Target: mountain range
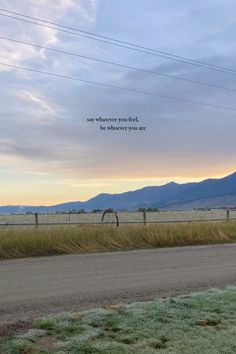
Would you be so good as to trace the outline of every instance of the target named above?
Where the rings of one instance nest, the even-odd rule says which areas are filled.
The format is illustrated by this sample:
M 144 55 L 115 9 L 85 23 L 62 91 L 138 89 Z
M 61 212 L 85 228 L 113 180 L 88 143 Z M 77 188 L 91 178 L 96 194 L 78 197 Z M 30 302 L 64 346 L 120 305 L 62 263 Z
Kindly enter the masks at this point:
M 116 210 L 135 210 L 139 208 L 155 208 L 167 210 L 189 210 L 195 208 L 206 208 L 229 207 L 236 206 L 236 172 L 219 179 L 207 179 L 200 182 L 195 182 L 180 184 L 173 182 L 160 186 L 151 186 L 136 190 L 117 194 L 102 193 L 84 202 L 77 201 L 48 206 L 22 206 L 16 205 L 4 206 L 0 206 L 0 213 L 14 213 L 37 212 L 58 212 L 83 209 L 89 211 L 96 209 L 103 209 L 112 208 Z

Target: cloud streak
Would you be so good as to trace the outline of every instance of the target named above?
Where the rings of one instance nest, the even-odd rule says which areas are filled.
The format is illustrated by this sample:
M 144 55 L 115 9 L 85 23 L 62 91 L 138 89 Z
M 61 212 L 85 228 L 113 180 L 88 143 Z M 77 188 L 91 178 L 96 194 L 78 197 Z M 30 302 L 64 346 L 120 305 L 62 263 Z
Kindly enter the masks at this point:
M 127 189 L 132 189 L 132 180 L 143 179 L 144 186 L 147 180 L 173 179 L 172 176 L 190 179 L 225 174 L 233 170 L 236 162 L 233 152 L 236 147 L 234 132 L 236 128 L 234 113 L 195 105 L 106 88 L 49 77 L 38 74 L 7 70 L 0 66 L 1 87 L 0 126 L 0 167 L 10 166 L 6 179 L 12 174 L 20 174 L 28 183 L 30 175 L 45 175 L 44 184 L 54 179 L 60 184 L 78 186 L 77 199 L 82 195 L 91 196 L 91 192 L 112 191 L 119 180 L 127 182 Z M 10 3 L 2 0 L 1 7 L 72 26 L 171 52 L 223 66 L 234 68 L 236 51 L 232 36 L 236 29 L 234 18 L 236 3 L 232 0 L 223 1 L 217 0 L 213 5 L 202 0 L 187 5 L 183 0 L 158 3 L 153 0 L 146 3 L 131 1 L 124 6 L 114 1 L 89 1 L 59 0 L 54 2 L 29 0 L 21 2 L 22 8 L 15 0 Z M 220 90 L 121 68 L 116 68 L 100 63 L 92 63 L 87 61 L 21 45 L 0 41 L 0 61 L 22 65 L 66 75 L 78 76 L 84 79 L 155 92 L 165 95 L 183 97 L 214 104 L 234 106 L 235 94 Z M 51 30 L 7 19 L 0 18 L 1 34 L 14 38 L 71 51 L 142 68 L 225 86 L 235 89 L 235 80 L 233 76 L 134 52 Z M 147 128 L 146 133 L 101 133 L 98 126 L 86 123 L 86 117 L 128 117 L 136 115 Z M 66 187 L 64 201 L 70 194 Z M 119 185 L 124 190 L 123 182 Z M 53 193 L 58 193 L 56 186 Z

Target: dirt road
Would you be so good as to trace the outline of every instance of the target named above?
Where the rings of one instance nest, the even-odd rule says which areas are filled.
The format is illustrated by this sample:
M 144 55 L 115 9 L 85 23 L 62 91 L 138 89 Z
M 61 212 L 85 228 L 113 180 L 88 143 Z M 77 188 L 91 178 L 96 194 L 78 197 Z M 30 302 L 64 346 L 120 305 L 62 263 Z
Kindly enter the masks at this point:
M 27 319 L 49 313 L 54 313 L 115 303 L 127 302 L 150 299 L 160 296 L 166 296 L 198 290 L 229 285 L 236 285 L 236 244 L 230 245 L 198 246 L 169 248 L 98 254 L 58 256 L 4 261 L 0 261 L 0 326 L 4 323 Z

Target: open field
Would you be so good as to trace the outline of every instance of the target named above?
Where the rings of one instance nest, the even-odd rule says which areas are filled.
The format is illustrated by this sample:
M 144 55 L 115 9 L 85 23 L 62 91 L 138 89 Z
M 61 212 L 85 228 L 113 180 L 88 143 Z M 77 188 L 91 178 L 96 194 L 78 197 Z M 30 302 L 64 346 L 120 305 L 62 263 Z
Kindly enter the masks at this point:
M 102 225 L 98 227 L 95 225 L 78 226 L 42 227 L 38 228 L 32 227 L 4 228 L 0 229 L 0 259 L 18 258 L 23 257 L 52 255 L 59 254 L 73 254 L 112 251 L 177 246 L 236 242 L 236 222 L 233 221 L 229 222 L 222 222 L 212 223 L 208 222 L 200 223 L 154 224 L 144 226 L 142 225 L 122 225 L 118 228 L 111 225 Z
M 185 211 L 171 211 L 149 212 L 146 213 L 146 222 L 175 221 L 217 220 L 222 220 L 226 219 L 226 210 L 220 209 L 214 209 L 216 210 L 203 211 L 199 210 Z M 102 213 L 84 213 L 80 214 L 39 214 L 39 223 L 97 223 L 101 222 Z M 34 215 L 17 214 L 13 215 L 8 215 L 0 214 L 0 224 L 9 223 L 15 223 L 19 224 L 28 223 L 35 223 Z M 131 222 L 136 222 L 143 223 L 143 212 L 118 212 L 120 223 Z M 115 217 L 111 214 L 107 214 L 105 218 L 104 222 L 115 222 Z M 236 210 L 232 210 L 230 213 L 230 218 L 236 219 Z
M 236 350 L 236 287 L 229 287 L 222 290 L 214 290 L 196 293 L 189 295 L 127 305 L 119 305 L 73 313 L 68 313 L 36 319 L 27 325 L 24 333 L 13 334 L 0 338 L 0 352 L 6 354 L 37 354 L 41 353 L 74 354 L 133 354 L 203 354 L 234 354 Z

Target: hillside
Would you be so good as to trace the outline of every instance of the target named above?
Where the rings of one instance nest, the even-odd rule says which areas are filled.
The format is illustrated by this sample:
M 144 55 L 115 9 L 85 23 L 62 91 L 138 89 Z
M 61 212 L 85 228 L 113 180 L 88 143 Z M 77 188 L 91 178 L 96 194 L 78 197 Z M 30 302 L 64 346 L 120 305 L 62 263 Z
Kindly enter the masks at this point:
M 185 210 L 200 207 L 215 207 L 236 206 L 236 172 L 221 179 L 207 179 L 200 182 L 180 184 L 172 182 L 162 186 L 151 186 L 136 190 L 118 194 L 108 194 L 106 193 L 100 194 L 84 202 L 71 202 L 50 206 L 0 206 L 0 213 L 17 213 L 29 211 L 36 212 L 46 212 L 67 211 L 73 209 L 84 209 L 88 211 L 95 209 L 104 209 L 108 208 L 134 210 L 141 207 L 150 207 L 164 209 L 180 209 Z

